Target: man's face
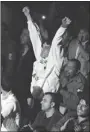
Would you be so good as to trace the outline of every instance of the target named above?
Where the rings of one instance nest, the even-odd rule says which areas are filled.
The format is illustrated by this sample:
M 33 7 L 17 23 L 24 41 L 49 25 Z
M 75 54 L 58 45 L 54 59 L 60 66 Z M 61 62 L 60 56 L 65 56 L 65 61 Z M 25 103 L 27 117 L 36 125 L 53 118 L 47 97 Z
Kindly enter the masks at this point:
M 65 76 L 68 77 L 73 77 L 76 73 L 76 67 L 75 63 L 74 63 L 70 61 L 69 61 L 64 70 Z
M 87 41 L 88 37 L 88 32 L 83 30 L 84 29 L 81 29 L 78 35 L 78 40 L 82 42 L 83 42 Z
M 21 34 L 20 38 L 21 44 L 27 44 L 27 43 L 29 40 L 29 33 L 28 29 L 24 29 Z
M 49 111 L 47 110 L 51 109 L 52 105 L 52 97 L 48 94 L 49 95 L 44 95 L 44 96 L 41 102 L 41 109 L 44 111 Z
M 43 48 L 41 52 L 41 57 L 43 58 L 47 58 L 49 54 L 50 49 L 50 45 L 45 45 L 47 44 L 43 45 Z
M 83 117 L 87 115 L 87 111 L 88 107 L 86 104 L 85 100 L 81 99 L 77 107 L 77 114 L 78 116 L 82 116 Z

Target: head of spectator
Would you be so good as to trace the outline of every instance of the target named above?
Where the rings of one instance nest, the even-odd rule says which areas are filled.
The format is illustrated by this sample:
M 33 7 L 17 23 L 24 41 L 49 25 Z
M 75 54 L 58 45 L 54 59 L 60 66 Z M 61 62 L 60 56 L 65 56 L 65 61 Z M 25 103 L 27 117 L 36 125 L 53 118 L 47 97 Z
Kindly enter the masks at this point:
M 89 33 L 87 29 L 80 29 L 80 30 L 78 34 L 78 40 L 81 42 L 85 42 L 89 40 Z
M 66 77 L 71 78 L 73 77 L 79 72 L 81 65 L 79 61 L 75 59 L 71 59 L 71 61 L 70 59 L 65 67 L 64 72 Z
M 47 114 L 48 112 L 50 115 L 54 113 L 55 109 L 55 103 L 56 105 L 55 101 L 56 103 L 55 99 L 56 101 L 55 96 L 55 94 L 50 92 L 46 92 L 48 93 L 45 93 L 42 99 L 41 103 L 41 107 L 42 111 L 43 111 Z
M 9 32 L 8 25 L 7 24 L 3 22 L 1 25 L 1 35 L 2 39 L 4 39 L 9 36 Z
M 78 117 L 84 118 L 88 118 L 89 116 L 89 105 L 86 101 L 85 99 L 81 99 L 77 107 L 77 113 Z
M 30 45 L 30 43 L 29 32 L 27 28 L 24 28 L 22 31 L 20 38 L 20 41 L 22 45 Z
M 11 82 L 9 78 L 3 77 L 1 81 L 1 89 L 2 95 L 7 95 L 7 92 L 8 94 L 11 90 Z

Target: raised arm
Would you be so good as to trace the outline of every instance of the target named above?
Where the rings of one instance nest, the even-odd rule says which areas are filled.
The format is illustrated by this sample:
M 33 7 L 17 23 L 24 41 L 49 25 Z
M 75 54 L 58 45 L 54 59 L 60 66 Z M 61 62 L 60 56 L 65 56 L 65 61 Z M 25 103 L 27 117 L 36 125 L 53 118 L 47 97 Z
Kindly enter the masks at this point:
M 63 20 L 62 18 L 62 24 L 58 30 L 57 31 L 53 39 L 50 52 L 49 55 L 49 63 L 50 61 L 49 66 L 52 60 L 53 64 L 51 65 L 54 65 L 58 68 L 56 69 L 60 71 L 60 68 L 62 64 L 64 58 L 63 57 L 63 48 L 62 51 L 60 51 L 61 47 L 60 43 L 62 39 L 62 36 L 66 30 L 68 26 L 71 22 L 72 21 L 68 18 L 66 16 Z
M 33 21 L 31 17 L 29 8 L 28 7 L 24 7 L 22 11 L 23 11 L 25 16 L 26 16 L 27 20 L 29 33 L 33 48 L 36 59 L 38 60 L 40 56 L 42 47 L 41 48 L 42 43 L 40 37 L 40 33 L 39 28 Z
M 71 22 L 72 21 L 68 18 L 66 17 L 62 19 L 62 23 L 58 30 L 57 31 L 54 37 L 52 42 L 52 46 L 57 45 L 58 45 L 61 40 L 62 40 L 62 36 L 66 30 L 68 26 Z
M 45 79 L 43 85 L 43 87 L 46 80 L 51 74 L 54 69 L 55 74 L 58 76 L 59 76 L 60 72 L 63 62 L 64 58 L 63 55 L 63 51 L 64 50 L 60 51 L 60 47 L 59 43 L 60 43 L 62 39 L 62 35 L 63 35 L 67 27 L 71 22 L 69 18 L 65 17 L 62 21 L 62 25 L 61 26 L 56 33 L 54 39 L 53 39 L 49 55 L 47 65 L 47 67 L 45 75 Z

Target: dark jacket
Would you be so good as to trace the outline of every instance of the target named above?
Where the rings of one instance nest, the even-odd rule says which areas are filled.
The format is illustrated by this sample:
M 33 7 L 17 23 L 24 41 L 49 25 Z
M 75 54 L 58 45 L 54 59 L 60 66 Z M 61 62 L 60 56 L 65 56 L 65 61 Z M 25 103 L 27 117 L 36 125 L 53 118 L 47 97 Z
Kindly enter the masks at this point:
M 71 120 L 67 125 L 66 130 L 70 131 L 71 132 L 89 132 L 90 130 L 90 123 L 88 119 L 85 120 L 80 123 L 79 124 L 77 119 L 73 119 L 75 120 Z M 77 128 L 79 127 L 79 131 L 78 131 L 74 128 L 78 127 Z
M 60 119 L 62 116 L 58 111 L 55 111 L 55 112 L 51 118 L 50 119 L 47 125 L 45 123 L 44 125 L 45 118 L 47 121 L 48 119 L 46 119 L 45 113 L 46 112 L 41 111 L 37 116 L 33 124 L 32 125 L 32 126 L 34 129 L 40 126 L 40 127 L 44 127 L 46 130 L 50 131 L 53 125 L 57 123 Z
M 68 109 L 73 109 L 74 111 L 77 107 L 78 101 L 79 103 L 78 90 L 81 90 L 83 93 L 84 88 L 85 90 L 85 85 L 86 81 L 84 77 L 81 73 L 78 73 L 76 76 L 70 79 L 65 81 L 64 75 L 61 79 L 61 83 L 65 83 L 66 84 L 62 84 L 62 90 L 61 88 L 60 92 L 63 97 L 63 102 Z
M 29 96 L 30 90 L 30 86 L 32 75 L 33 68 L 33 64 L 34 60 L 35 60 L 34 55 L 32 48 L 30 48 L 26 54 L 22 57 L 20 59 L 19 63 L 15 77 L 15 80 L 14 85 L 15 83 L 14 87 L 14 91 L 18 97 L 25 98 L 27 98 Z

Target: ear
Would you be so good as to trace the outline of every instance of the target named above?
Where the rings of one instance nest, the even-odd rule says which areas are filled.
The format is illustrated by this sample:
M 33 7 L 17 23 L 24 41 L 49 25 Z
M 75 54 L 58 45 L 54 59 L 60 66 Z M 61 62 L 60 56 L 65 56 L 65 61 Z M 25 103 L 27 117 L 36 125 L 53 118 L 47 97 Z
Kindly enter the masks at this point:
M 51 105 L 52 109 L 55 105 L 55 102 L 52 102 Z

